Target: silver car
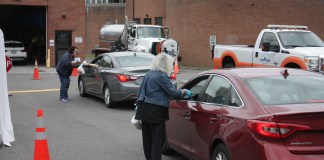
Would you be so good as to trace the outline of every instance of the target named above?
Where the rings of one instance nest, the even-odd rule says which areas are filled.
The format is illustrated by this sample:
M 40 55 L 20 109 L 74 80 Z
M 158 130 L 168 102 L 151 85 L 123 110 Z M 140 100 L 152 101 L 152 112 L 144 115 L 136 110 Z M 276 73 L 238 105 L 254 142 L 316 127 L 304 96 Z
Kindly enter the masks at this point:
M 132 101 L 136 100 L 138 91 L 141 83 L 145 74 L 150 70 L 150 65 L 155 57 L 154 55 L 148 53 L 136 52 L 132 52 L 129 51 L 125 52 L 119 52 L 105 53 L 99 56 L 92 60 L 91 64 L 95 64 L 100 67 L 93 67 L 83 66 L 85 73 L 78 77 L 78 82 L 79 92 L 82 97 L 89 95 L 98 96 L 96 97 L 103 98 L 107 107 L 110 108 L 114 107 L 116 102 L 123 101 Z M 175 82 L 174 77 L 173 77 L 173 83 Z
M 5 54 L 9 57 L 14 61 L 18 61 L 23 63 L 26 64 L 27 62 L 27 53 L 25 49 L 25 47 L 23 43 L 18 41 L 5 41 Z

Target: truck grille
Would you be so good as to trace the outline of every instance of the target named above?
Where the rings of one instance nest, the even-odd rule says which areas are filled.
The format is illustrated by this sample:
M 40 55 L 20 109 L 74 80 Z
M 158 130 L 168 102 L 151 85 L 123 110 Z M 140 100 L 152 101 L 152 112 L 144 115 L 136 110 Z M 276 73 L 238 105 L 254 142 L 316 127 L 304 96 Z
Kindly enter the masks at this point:
M 151 52 L 153 55 L 157 55 L 157 48 L 156 47 L 159 42 L 153 42 L 152 45 Z

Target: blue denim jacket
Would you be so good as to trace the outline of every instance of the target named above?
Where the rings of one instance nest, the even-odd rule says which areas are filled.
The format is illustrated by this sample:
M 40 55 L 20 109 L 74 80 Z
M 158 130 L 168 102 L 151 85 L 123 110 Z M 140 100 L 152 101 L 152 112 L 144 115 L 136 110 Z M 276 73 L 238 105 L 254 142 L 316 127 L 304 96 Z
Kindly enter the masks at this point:
M 169 107 L 170 97 L 172 97 L 176 99 L 180 99 L 182 95 L 182 91 L 181 90 L 177 90 L 173 84 L 171 83 L 170 78 L 167 74 L 157 71 L 149 71 L 145 76 L 140 87 L 138 97 L 138 101 L 143 101 L 146 103 L 148 103 L 166 107 Z

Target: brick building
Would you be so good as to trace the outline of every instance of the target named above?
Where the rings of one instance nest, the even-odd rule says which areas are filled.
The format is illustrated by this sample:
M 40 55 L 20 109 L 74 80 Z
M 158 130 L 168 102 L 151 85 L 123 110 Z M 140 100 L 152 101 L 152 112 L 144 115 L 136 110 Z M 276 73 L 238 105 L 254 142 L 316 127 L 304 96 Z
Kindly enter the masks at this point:
M 324 25 L 324 11 L 324 0 L 318 0 L 307 1 L 301 0 L 219 0 L 206 0 L 202 1 L 194 0 L 126 0 L 126 14 L 129 18 L 134 16 L 135 20 L 139 20 L 143 23 L 149 21 L 144 19 L 151 19 L 151 24 L 156 24 L 155 17 L 163 17 L 163 25 L 170 26 L 170 37 L 176 40 L 180 43 L 180 54 L 182 57 L 181 65 L 193 66 L 210 67 L 214 66 L 211 60 L 209 41 L 210 35 L 216 35 L 218 44 L 254 44 L 259 32 L 269 24 L 305 25 L 307 25 L 311 31 L 315 32 L 320 38 L 324 39 L 324 30 L 322 29 Z
M 62 0 L 2 0 L 0 3 L 1 11 L 0 26 L 4 33 L 5 40 L 18 40 L 24 42 L 25 45 L 28 52 L 28 55 L 31 60 L 36 59 L 41 63 L 45 63 L 47 51 L 49 50 L 51 66 L 54 67 L 57 62 L 57 59 L 67 50 L 70 45 L 75 45 L 79 47 L 81 51 L 85 49 L 85 41 L 84 43 L 85 35 L 85 4 L 83 0 L 81 4 L 79 0 L 68 1 Z M 84 58 L 84 55 L 80 56 Z

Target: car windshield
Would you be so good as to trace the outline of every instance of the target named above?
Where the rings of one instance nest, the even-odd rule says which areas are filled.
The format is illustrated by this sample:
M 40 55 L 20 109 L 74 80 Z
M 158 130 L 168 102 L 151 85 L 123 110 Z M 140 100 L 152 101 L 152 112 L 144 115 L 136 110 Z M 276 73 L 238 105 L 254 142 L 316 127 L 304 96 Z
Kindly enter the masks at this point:
M 146 66 L 150 66 L 150 65 L 154 58 L 154 56 L 136 56 L 131 55 L 127 56 L 120 56 L 116 57 L 116 59 L 121 67 L 129 67 Z
M 137 30 L 138 34 L 138 38 L 165 38 L 165 36 L 163 28 L 159 27 L 152 27 L 145 26 L 141 27 L 138 27 Z
M 270 76 L 268 77 L 264 77 L 250 78 L 244 79 L 245 83 L 253 93 L 256 98 L 264 105 L 276 105 L 293 104 L 316 103 L 324 103 L 324 77 L 308 76 L 288 76 L 286 79 L 282 76 Z
M 19 47 L 23 47 L 25 46 L 21 43 L 5 43 L 5 47 L 8 48 L 14 48 Z
M 310 32 L 296 32 L 290 31 L 292 32 L 279 32 L 278 34 L 280 41 L 284 48 L 288 48 L 303 47 L 324 47 L 324 42 L 317 36 L 314 33 Z

